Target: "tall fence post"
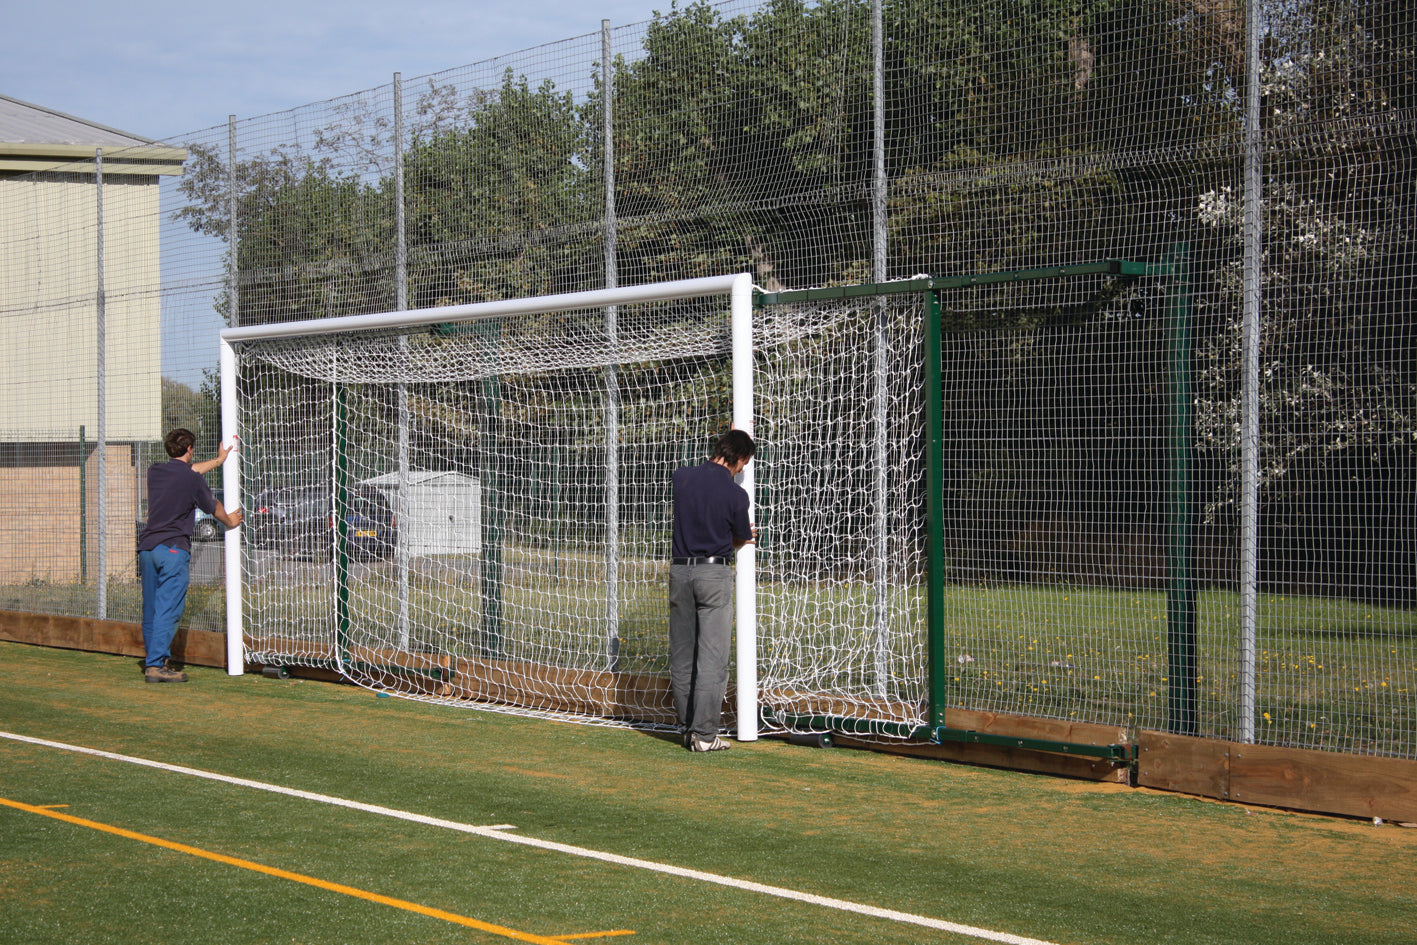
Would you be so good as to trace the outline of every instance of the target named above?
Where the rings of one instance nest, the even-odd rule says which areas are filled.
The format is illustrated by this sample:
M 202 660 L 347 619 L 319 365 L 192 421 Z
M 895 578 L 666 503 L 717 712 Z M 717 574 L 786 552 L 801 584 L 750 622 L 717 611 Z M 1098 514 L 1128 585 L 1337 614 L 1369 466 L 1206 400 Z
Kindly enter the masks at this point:
M 1239 726 L 1236 739 L 1245 744 L 1254 742 L 1257 706 L 1256 686 L 1258 601 L 1258 539 L 1260 334 L 1262 293 L 1261 276 L 1263 242 L 1262 192 L 1263 146 L 1261 131 L 1261 83 L 1260 79 L 1261 31 L 1258 1 L 1248 0 L 1246 13 L 1248 41 L 1244 174 L 1244 221 L 1242 381 L 1240 431 L 1241 482 L 1240 487 L 1241 528 L 1239 574 L 1240 611 Z
M 79 486 L 79 557 L 80 581 L 83 586 L 88 584 L 88 551 L 87 452 L 86 426 L 81 424 L 79 430 L 78 468 Z
M 334 464 L 332 524 L 335 543 L 331 556 L 335 585 L 335 639 L 336 657 L 342 665 L 355 660 L 351 635 L 352 620 L 350 586 L 351 574 L 349 554 L 349 527 L 346 514 L 350 501 L 349 384 L 342 380 L 336 371 L 333 386 L 332 444 Z M 319 536 L 316 540 L 317 556 Z
M 229 675 L 241 675 L 244 671 L 244 637 L 243 630 L 244 608 L 242 598 L 240 532 L 228 531 L 224 542 L 227 603 L 227 671 Z M 227 151 L 227 216 L 228 238 L 227 288 L 229 310 L 228 321 L 230 327 L 240 327 L 239 251 L 236 116 L 229 113 Z M 238 435 L 239 415 L 236 408 L 235 350 L 224 342 L 222 346 L 221 405 L 224 441 Z M 240 456 L 233 456 L 223 466 L 223 503 L 240 503 Z
M 97 513 L 97 580 L 96 615 L 98 619 L 107 619 L 107 507 L 108 503 L 106 466 L 107 438 L 106 418 L 107 382 L 106 366 L 106 298 L 103 148 L 95 148 L 96 213 L 96 390 L 97 486 L 96 491 Z
M 396 308 L 400 311 L 408 309 L 408 273 L 404 168 L 404 141 L 403 98 L 401 72 L 394 72 L 392 88 L 394 128 L 393 132 L 395 236 L 395 276 Z
M 228 121 L 227 201 L 228 247 L 229 254 L 227 280 L 229 311 L 228 320 L 230 327 L 240 327 L 238 248 L 239 250 L 237 175 L 236 155 L 237 149 L 236 116 L 230 113 Z
M 607 671 L 616 672 L 619 668 L 619 576 L 620 542 L 619 511 L 620 497 L 619 424 L 620 402 L 617 371 L 613 356 L 603 371 L 605 389 L 604 418 L 606 537 L 605 557 L 606 565 L 605 638 Z M 617 226 L 615 199 L 613 114 L 614 78 L 611 57 L 611 28 L 609 19 L 603 19 L 601 25 L 601 80 L 604 190 L 605 194 L 604 251 L 605 287 L 611 289 L 618 287 Z M 618 350 L 618 309 L 614 304 L 605 308 L 605 330 L 612 355 Z
M 400 381 L 397 387 L 397 488 L 395 542 L 396 574 L 398 593 L 397 638 L 401 649 L 408 650 L 411 645 L 410 548 L 407 539 L 410 524 L 407 519 L 410 470 L 410 408 L 407 382 Z M 395 300 L 397 311 L 408 309 L 407 260 L 404 155 L 403 100 L 401 73 L 396 71 L 393 75 L 394 146 L 394 187 L 396 250 L 395 255 Z M 409 354 L 409 335 L 401 334 L 398 341 L 400 356 L 406 361 Z
M 503 496 L 503 429 L 501 399 L 501 319 L 490 319 L 474 326 L 474 331 L 483 337 L 491 356 L 492 369 L 481 382 L 482 415 L 479 419 L 480 445 L 478 460 L 482 508 L 482 552 L 480 578 L 481 604 L 481 638 L 480 655 L 494 659 L 503 656 L 504 636 L 504 580 L 505 500 Z
M 885 151 L 885 97 L 883 0 L 872 0 L 872 84 L 873 130 L 872 214 L 873 240 L 872 281 L 878 284 L 886 281 L 888 256 L 887 177 Z

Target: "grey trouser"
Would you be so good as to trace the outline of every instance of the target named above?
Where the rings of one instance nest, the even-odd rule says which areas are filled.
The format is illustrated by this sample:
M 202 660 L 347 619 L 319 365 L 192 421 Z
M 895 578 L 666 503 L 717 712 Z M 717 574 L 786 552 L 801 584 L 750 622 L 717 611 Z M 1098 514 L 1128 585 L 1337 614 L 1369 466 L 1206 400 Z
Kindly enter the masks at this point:
M 671 565 L 669 583 L 669 628 L 671 689 L 677 718 L 686 733 L 708 738 L 718 734 L 722 708 L 727 689 L 734 613 L 733 604 L 735 579 L 733 569 L 725 564 L 676 565 Z

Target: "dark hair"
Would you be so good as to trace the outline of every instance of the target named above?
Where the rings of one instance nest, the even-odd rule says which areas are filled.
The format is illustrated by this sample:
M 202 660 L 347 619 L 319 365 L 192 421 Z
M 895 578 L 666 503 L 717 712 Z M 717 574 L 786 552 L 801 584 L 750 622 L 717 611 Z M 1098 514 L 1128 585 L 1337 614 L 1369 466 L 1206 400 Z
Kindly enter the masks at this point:
M 167 434 L 164 444 L 165 449 L 169 457 L 176 458 L 183 456 L 194 447 L 196 438 L 192 432 L 185 428 L 175 428 Z
M 752 458 L 756 451 L 756 446 L 752 438 L 744 431 L 733 429 L 722 435 L 717 442 L 712 459 L 721 459 L 730 464 L 745 463 Z

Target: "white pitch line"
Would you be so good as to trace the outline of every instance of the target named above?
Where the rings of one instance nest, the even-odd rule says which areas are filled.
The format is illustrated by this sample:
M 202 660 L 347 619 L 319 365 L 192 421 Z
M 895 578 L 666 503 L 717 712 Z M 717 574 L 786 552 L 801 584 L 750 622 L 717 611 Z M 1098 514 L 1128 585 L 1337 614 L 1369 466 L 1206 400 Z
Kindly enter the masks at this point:
M 325 804 L 551 851 L 713 884 L 833 909 L 1011 945 L 1055 945 L 1047 941 L 955 923 L 927 916 L 892 910 L 711 873 L 505 832 L 518 828 L 506 824 L 478 826 L 222 774 L 84 747 L 0 731 L 0 737 L 14 741 L 102 758 Z

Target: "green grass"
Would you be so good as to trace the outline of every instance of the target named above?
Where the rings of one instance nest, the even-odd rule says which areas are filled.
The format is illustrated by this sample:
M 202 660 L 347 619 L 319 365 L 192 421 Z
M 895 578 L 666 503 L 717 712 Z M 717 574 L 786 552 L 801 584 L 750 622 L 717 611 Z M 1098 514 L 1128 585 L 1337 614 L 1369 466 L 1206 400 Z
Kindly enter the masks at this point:
M 1171 686 L 1166 595 L 1158 591 L 1057 586 L 950 586 L 945 611 L 946 695 L 950 706 L 1142 728 L 1167 728 Z M 1410 757 L 1417 754 L 1417 612 L 1341 600 L 1264 593 L 1258 603 L 1256 726 L 1259 741 L 1297 747 Z M 862 583 L 761 584 L 759 625 L 764 678 L 790 689 L 861 696 L 876 691 L 873 591 Z M 510 546 L 505 552 L 504 631 L 497 652 L 508 659 L 576 666 L 601 666 L 605 603 L 597 562 L 585 554 L 549 556 Z M 1240 727 L 1240 601 L 1234 593 L 1207 590 L 1197 600 L 1200 732 L 1213 737 L 1236 738 Z M 447 579 L 416 574 L 409 595 L 413 647 L 457 657 L 486 655 L 478 561 L 453 562 Z M 666 610 L 662 566 L 630 559 L 621 563 L 620 667 L 631 672 L 663 673 Z M 313 568 L 302 584 L 253 583 L 245 598 L 247 625 L 279 628 L 294 639 L 327 640 L 334 606 L 332 585 L 312 581 Z M 893 596 L 887 658 L 893 699 L 916 706 L 926 699 L 925 599 L 920 587 L 905 587 Z M 349 594 L 352 624 L 387 638 L 399 612 L 391 563 L 361 568 Z M 25 584 L 0 590 L 11 609 L 90 613 L 92 590 Z M 221 587 L 192 587 L 186 617 L 193 626 L 220 629 Z M 110 615 L 118 617 L 141 606 L 133 584 L 110 586 Z
M 765 739 L 718 755 L 692 756 L 670 741 L 631 731 L 569 725 L 384 698 L 350 687 L 194 670 L 184 686 L 144 686 L 134 660 L 0 643 L 0 729 L 473 824 L 512 824 L 524 835 L 1072 945 L 1291 945 L 1361 945 L 1410 941 L 1417 905 L 1408 877 L 1417 863 L 1417 830 L 1262 811 L 1126 789 L 846 750 L 822 751 Z M 0 797 L 102 823 L 544 936 L 633 929 L 637 943 L 908 943 L 969 941 L 959 936 L 538 849 L 0 738 Z M 494 935 L 0 806 L 0 941 L 42 945 L 71 943 L 494 942 Z
M 1166 728 L 1171 684 L 1166 594 L 1158 591 L 1056 586 L 996 585 L 948 587 L 944 623 L 947 700 L 953 706 L 1145 728 Z M 1417 612 L 1339 600 L 1266 594 L 1260 597 L 1257 619 L 1257 736 L 1262 740 L 1294 746 L 1414 757 L 1417 751 Z M 842 583 L 809 588 L 760 587 L 760 625 L 769 675 L 814 660 L 827 665 L 813 679 L 820 689 L 868 691 L 875 633 L 870 590 L 862 585 Z M 1197 598 L 1198 695 L 1202 733 L 1229 739 L 1238 733 L 1240 637 L 1240 600 L 1234 592 L 1206 591 Z M 925 602 L 923 592 L 906 589 L 892 603 L 891 666 L 912 678 L 899 684 L 906 694 L 923 695 Z M 829 649 L 843 655 L 827 661 L 820 655 Z M 775 623 L 788 631 L 772 635 Z

